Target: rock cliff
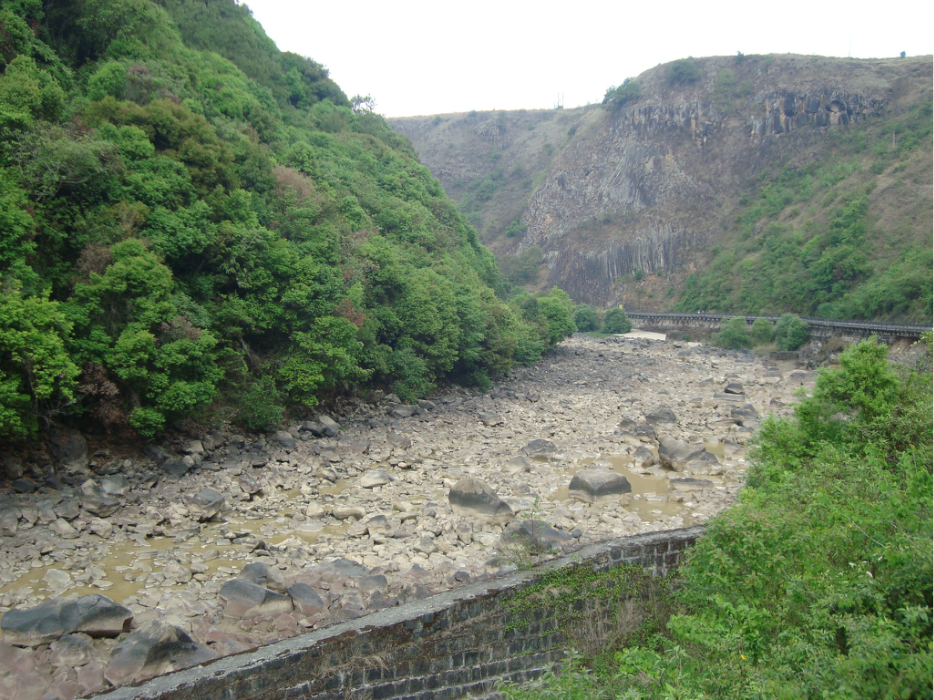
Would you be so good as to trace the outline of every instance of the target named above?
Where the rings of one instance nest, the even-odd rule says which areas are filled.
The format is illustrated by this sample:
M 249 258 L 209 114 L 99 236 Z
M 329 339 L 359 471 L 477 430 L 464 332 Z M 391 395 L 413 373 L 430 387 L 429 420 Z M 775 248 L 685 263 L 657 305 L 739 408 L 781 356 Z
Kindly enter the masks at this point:
M 390 120 L 393 128 L 411 138 L 422 159 L 476 225 L 489 246 L 499 255 L 521 253 L 534 245 L 542 249 L 544 267 L 537 286 L 562 286 L 577 300 L 603 304 L 630 301 L 641 288 L 640 306 L 659 308 L 672 304 L 686 275 L 707 265 L 715 246 L 729 242 L 738 200 L 777 168 L 833 156 L 833 133 L 884 120 L 917 102 L 931 99 L 931 57 L 867 60 L 785 55 L 695 59 L 696 80 L 672 84 L 670 66 L 659 66 L 637 77 L 642 97 L 617 110 L 595 105 L 572 110 L 451 115 Z

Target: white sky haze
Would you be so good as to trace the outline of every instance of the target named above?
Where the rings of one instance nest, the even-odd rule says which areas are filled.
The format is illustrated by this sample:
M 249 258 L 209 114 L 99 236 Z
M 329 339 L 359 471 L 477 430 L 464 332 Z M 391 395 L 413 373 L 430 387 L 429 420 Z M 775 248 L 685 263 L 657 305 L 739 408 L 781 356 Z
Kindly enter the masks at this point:
M 605 89 L 658 64 L 689 56 L 788 53 L 865 58 L 934 54 L 934 2 L 907 0 L 833 2 L 793 0 L 762 2 L 733 0 L 633 2 L 610 0 L 246 0 L 254 15 L 280 49 L 311 57 L 323 65 L 348 96 L 371 94 L 377 111 L 389 117 L 499 109 L 553 108 L 559 99 L 566 108 L 602 101 Z

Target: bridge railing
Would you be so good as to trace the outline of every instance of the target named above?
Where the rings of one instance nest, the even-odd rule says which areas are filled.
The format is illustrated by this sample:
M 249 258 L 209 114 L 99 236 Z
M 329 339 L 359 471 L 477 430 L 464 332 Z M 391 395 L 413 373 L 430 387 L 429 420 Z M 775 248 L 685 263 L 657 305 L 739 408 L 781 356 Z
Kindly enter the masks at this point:
M 877 335 L 917 340 L 924 333 L 933 331 L 931 326 L 896 324 L 819 318 L 801 317 L 813 330 L 847 331 L 860 335 Z M 725 320 L 737 317 L 743 317 L 749 325 L 760 317 L 776 323 L 780 318 L 779 316 L 739 316 L 735 314 L 683 313 L 630 311 L 626 310 L 626 314 L 631 319 L 638 320 L 675 323 L 688 323 L 692 322 L 721 323 Z

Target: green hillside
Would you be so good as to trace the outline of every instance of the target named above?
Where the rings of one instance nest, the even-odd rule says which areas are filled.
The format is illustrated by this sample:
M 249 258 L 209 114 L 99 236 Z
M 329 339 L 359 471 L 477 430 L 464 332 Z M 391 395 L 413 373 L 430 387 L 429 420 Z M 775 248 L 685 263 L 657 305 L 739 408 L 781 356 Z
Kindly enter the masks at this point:
M 498 301 L 492 288 L 500 282 L 493 258 L 426 168 L 419 164 L 407 139 L 394 133 L 366 100 L 347 98 L 322 66 L 307 58 L 278 51 L 244 6 L 228 0 L 207 3 L 182 0 L 18 0 L 0 9 L 0 348 L 0 435 L 21 438 L 50 423 L 72 420 L 124 434 L 154 435 L 168 420 L 233 418 L 251 429 L 275 424 L 287 411 L 297 416 L 329 397 L 355 388 L 384 387 L 409 400 L 428 392 L 442 378 L 482 385 L 516 361 L 533 362 L 565 333 L 571 302 L 557 291 L 519 309 Z

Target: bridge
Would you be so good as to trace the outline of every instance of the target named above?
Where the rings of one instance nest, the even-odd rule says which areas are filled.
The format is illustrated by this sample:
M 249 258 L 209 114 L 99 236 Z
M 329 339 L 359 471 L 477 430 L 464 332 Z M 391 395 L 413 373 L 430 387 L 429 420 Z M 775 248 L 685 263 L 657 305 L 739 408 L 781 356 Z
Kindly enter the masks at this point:
M 840 337 L 850 340 L 857 340 L 874 335 L 884 342 L 890 343 L 899 339 L 918 340 L 923 333 L 932 331 L 932 326 L 911 325 L 801 317 L 809 326 L 812 339 L 826 339 L 832 337 Z M 718 331 L 724 321 L 738 316 L 736 314 L 677 313 L 631 311 L 626 310 L 626 314 L 637 329 L 677 330 L 695 328 Z M 774 323 L 779 320 L 780 316 L 739 316 L 745 319 L 748 327 L 757 319 L 764 318 Z

